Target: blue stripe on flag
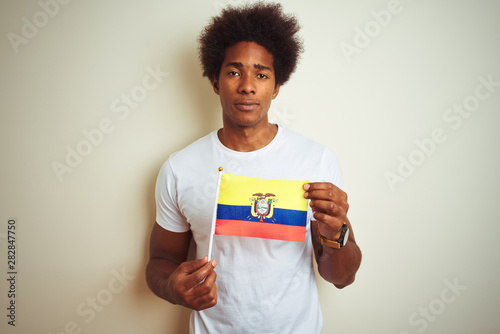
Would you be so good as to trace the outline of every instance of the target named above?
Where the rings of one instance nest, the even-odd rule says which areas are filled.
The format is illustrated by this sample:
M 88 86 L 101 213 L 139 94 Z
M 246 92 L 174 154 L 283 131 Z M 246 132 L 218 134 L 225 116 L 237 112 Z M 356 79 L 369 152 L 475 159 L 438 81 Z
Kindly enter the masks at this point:
M 262 222 L 287 225 L 302 226 L 306 226 L 307 221 L 307 211 L 274 208 L 273 217 L 271 218 L 264 218 Z M 260 218 L 251 216 L 251 206 L 239 206 L 219 204 L 217 206 L 217 219 L 239 220 L 244 221 L 260 221 Z

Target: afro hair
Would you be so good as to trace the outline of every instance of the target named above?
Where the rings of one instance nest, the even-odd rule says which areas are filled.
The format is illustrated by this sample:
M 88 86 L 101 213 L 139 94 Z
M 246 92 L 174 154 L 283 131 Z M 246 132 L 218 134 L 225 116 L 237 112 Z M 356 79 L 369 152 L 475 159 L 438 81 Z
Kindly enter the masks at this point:
M 280 4 L 259 3 L 239 7 L 226 7 L 219 16 L 212 18 L 211 23 L 202 32 L 199 38 L 200 46 L 199 50 L 201 63 L 203 71 L 203 76 L 207 77 L 213 84 L 213 78 L 218 78 L 221 67 L 224 60 L 226 49 L 235 45 L 240 42 L 254 42 L 260 45 L 273 55 L 276 85 L 286 83 L 296 68 L 300 54 L 303 50 L 302 42 L 297 35 L 300 27 L 295 17 L 283 13 Z

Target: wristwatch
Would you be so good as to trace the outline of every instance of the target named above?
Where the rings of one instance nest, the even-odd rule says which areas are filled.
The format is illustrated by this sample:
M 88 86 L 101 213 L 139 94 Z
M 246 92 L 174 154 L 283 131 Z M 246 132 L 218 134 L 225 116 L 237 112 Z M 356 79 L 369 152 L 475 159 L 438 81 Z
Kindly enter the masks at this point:
M 318 226 L 318 230 L 317 232 L 323 246 L 324 245 L 334 248 L 339 249 L 345 246 L 348 240 L 349 230 L 349 229 L 346 223 L 344 221 L 342 228 L 341 234 L 339 239 L 336 241 L 330 240 L 321 235 L 319 231 L 319 223 Z

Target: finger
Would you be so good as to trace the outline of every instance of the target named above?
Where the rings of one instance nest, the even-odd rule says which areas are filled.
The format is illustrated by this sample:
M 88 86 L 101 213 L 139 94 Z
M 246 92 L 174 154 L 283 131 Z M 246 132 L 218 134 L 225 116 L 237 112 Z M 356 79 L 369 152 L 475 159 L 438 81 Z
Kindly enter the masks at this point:
M 192 273 L 188 275 L 186 280 L 184 282 L 184 286 L 188 289 L 190 289 L 198 285 L 204 281 L 211 273 L 215 273 L 214 269 L 216 265 L 216 261 L 214 260 L 210 260 L 212 261 L 206 263 L 204 266 Z
M 317 191 L 306 192 L 303 197 L 310 199 L 311 201 L 310 205 L 312 209 L 316 208 L 322 211 L 329 212 L 335 212 L 335 210 L 340 209 L 340 212 L 345 211 L 347 212 L 349 206 L 347 201 L 348 199 L 346 193 L 340 190 L 336 191 L 322 190 L 315 190 Z
M 201 268 L 207 264 L 208 260 L 208 256 L 206 256 L 201 259 L 199 259 L 191 261 L 183 262 L 179 267 L 179 268 L 183 273 L 188 274 L 188 275 L 193 273 Z
M 215 283 L 217 275 L 215 271 L 213 271 L 204 279 L 203 283 L 200 284 L 196 286 L 192 289 L 192 294 L 196 296 L 203 296 L 209 294 L 214 291 L 215 285 Z
M 339 199 L 343 200 L 343 199 L 347 200 L 347 197 L 344 192 L 337 188 L 338 189 L 324 189 L 312 190 L 304 193 L 304 197 L 310 199 L 319 199 L 328 200 Z
M 333 216 L 323 212 L 317 211 L 313 213 L 315 220 L 319 222 L 323 225 L 327 226 L 334 230 L 339 229 L 343 222 L 339 217 Z
M 217 288 L 215 283 L 217 275 L 215 271 L 214 271 L 208 275 L 203 283 L 195 287 L 192 291 L 192 295 L 193 299 L 192 304 L 196 307 L 200 309 L 204 309 L 215 305 L 217 301 Z
M 312 200 L 310 204 L 311 208 L 313 212 L 322 212 L 333 216 L 342 218 L 346 216 L 349 207 L 348 203 L 342 201 L 340 202 L 336 202 L 321 200 Z
M 214 284 L 214 291 L 213 293 L 204 295 L 194 300 L 191 307 L 192 308 L 199 311 L 199 310 L 203 310 L 214 306 L 217 304 L 218 296 L 216 291 L 216 287 Z
M 324 212 L 333 213 L 338 209 L 336 205 L 331 201 L 325 200 L 321 200 L 317 199 L 319 200 L 311 200 L 310 205 L 313 210 L 313 212 L 318 211 Z
M 305 183 L 303 187 L 305 191 L 309 191 L 325 189 L 330 189 L 337 188 L 335 185 L 329 182 L 313 182 L 309 183 Z
M 325 182 L 318 182 L 314 183 L 304 184 L 304 190 L 306 190 L 304 197 L 307 198 L 313 198 L 324 199 L 328 197 L 333 197 L 336 193 L 340 193 L 344 192 L 331 183 Z

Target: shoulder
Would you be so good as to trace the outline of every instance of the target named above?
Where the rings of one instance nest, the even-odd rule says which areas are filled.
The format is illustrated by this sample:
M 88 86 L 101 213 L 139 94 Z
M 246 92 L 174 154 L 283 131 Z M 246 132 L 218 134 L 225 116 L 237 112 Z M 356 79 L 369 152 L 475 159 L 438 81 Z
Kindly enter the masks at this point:
M 308 178 L 315 182 L 324 181 L 331 182 L 342 188 L 343 184 L 339 162 L 335 153 L 329 146 L 318 142 L 304 135 L 289 129 L 283 127 L 282 146 L 283 150 L 287 156 L 294 156 L 294 165 L 296 169 L 302 169 L 312 173 Z
M 214 150 L 214 138 L 216 138 L 216 132 L 215 130 L 178 151 L 175 152 L 170 155 L 165 163 L 169 165 L 174 174 L 188 172 L 196 172 L 198 167 L 200 169 L 200 161 L 206 161 L 210 159 L 210 157 Z
M 192 157 L 191 156 L 199 154 L 201 152 L 205 152 L 209 149 L 212 144 L 213 140 L 212 141 L 213 137 L 217 131 L 213 131 L 185 147 L 180 150 L 173 153 L 169 156 L 168 160 L 175 161 L 184 159 Z
M 189 183 L 200 175 L 206 175 L 217 168 L 212 165 L 217 163 L 216 155 L 217 157 L 218 147 L 216 142 L 217 136 L 217 131 L 213 131 L 188 145 L 180 150 L 171 154 L 161 167 L 160 173 L 164 174 L 168 178 L 177 182 L 183 180 Z
M 285 127 L 281 126 L 283 133 L 283 143 L 297 150 L 305 151 L 309 155 L 326 155 L 335 158 L 334 152 L 326 145 L 318 142 L 298 132 Z

